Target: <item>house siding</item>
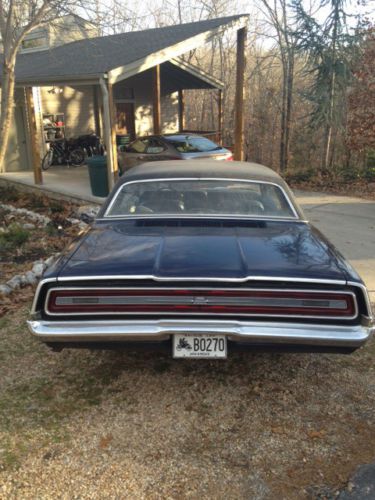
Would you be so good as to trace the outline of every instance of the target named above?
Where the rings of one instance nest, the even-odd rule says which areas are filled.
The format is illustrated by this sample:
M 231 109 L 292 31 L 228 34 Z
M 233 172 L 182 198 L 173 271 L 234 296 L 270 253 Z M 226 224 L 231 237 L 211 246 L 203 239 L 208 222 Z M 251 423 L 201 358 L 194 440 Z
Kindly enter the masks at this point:
M 115 85 L 114 95 L 115 99 L 121 99 L 125 97 L 125 88 L 132 88 L 134 92 L 134 104 L 135 124 L 136 136 L 148 135 L 153 133 L 153 104 L 152 81 L 152 71 L 145 72 L 130 78 L 121 83 Z M 161 99 L 161 129 L 162 133 L 172 133 L 178 131 L 178 92 L 168 93 L 162 92 Z
M 47 91 L 52 87 L 45 87 L 41 88 L 41 94 L 43 114 L 56 114 L 63 113 L 65 116 L 65 133 L 67 138 L 89 133 L 95 130 L 94 107 L 94 94 L 92 86 L 78 86 L 74 88 L 66 86 L 61 94 L 52 94 Z
M 6 172 L 15 172 L 19 171 L 30 170 L 32 167 L 28 160 L 28 154 L 27 121 L 25 110 L 25 101 L 23 89 L 15 89 L 15 93 L 14 106 L 12 112 L 11 124 L 9 132 L 9 138 L 6 152 L 4 160 Z

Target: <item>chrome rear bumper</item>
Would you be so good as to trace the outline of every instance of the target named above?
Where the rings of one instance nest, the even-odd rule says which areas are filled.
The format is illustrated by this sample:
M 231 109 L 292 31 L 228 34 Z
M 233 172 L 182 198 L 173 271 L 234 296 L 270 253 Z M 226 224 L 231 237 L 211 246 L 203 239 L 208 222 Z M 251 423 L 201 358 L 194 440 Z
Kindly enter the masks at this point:
M 171 320 L 124 321 L 119 320 L 101 321 L 56 321 L 34 320 L 28 321 L 28 325 L 32 334 L 45 342 L 106 342 L 159 341 L 168 340 L 173 333 L 218 334 L 226 334 L 229 340 L 243 343 L 256 344 L 289 344 L 319 346 L 346 347 L 358 348 L 370 338 L 373 328 L 369 325 L 344 326 L 288 323 L 197 320 Z

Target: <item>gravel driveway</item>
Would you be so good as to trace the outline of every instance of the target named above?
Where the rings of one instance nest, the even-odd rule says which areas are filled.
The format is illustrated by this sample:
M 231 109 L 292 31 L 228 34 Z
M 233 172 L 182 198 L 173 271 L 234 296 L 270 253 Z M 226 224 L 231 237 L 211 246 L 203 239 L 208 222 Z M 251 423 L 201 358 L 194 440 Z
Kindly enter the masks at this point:
M 25 326 L 26 308 L 0 319 L 0 355 L 1 366 L 0 391 L 0 498 L 34 498 L 94 499 L 115 498 L 178 498 L 251 499 L 333 498 L 338 488 L 344 486 L 358 464 L 375 460 L 375 423 L 374 342 L 351 356 L 311 354 L 235 354 L 227 361 L 172 360 L 168 355 L 138 353 L 71 351 L 53 353 L 29 336 Z

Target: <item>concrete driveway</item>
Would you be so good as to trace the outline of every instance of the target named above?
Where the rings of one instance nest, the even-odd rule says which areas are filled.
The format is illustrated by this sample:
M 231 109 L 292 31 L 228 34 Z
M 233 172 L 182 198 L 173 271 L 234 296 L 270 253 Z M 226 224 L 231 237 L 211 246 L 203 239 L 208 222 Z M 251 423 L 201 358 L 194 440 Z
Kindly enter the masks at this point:
M 296 196 L 305 213 L 307 219 L 326 235 L 330 240 L 352 264 L 365 282 L 370 292 L 371 300 L 375 303 L 375 202 L 353 197 L 295 191 Z

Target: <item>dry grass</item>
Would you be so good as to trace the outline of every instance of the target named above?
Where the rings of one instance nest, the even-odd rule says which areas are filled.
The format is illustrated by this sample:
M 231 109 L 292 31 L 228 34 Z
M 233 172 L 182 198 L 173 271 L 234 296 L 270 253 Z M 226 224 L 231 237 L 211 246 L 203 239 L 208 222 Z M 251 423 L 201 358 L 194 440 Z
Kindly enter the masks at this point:
M 174 360 L 166 355 L 142 353 L 71 351 L 54 354 L 30 336 L 25 326 L 27 311 L 25 307 L 0 319 L 0 498 L 74 498 L 87 499 L 120 498 L 223 498 L 281 499 L 333 497 L 337 489 L 344 485 L 357 465 L 375 460 L 374 369 L 375 342 L 351 356 L 311 354 L 235 354 L 225 362 Z

